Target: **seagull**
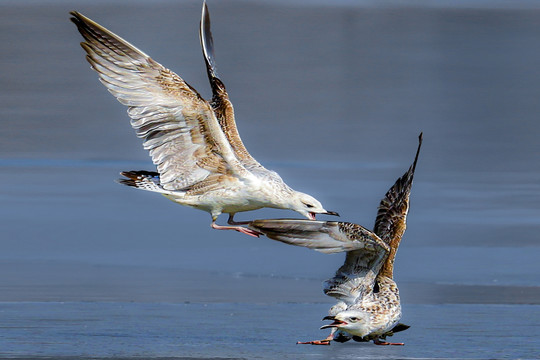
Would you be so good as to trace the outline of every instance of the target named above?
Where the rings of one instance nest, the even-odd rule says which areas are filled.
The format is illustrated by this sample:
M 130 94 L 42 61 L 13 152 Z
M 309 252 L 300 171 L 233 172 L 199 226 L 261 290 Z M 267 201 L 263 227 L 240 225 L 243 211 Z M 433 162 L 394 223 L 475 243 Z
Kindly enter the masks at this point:
M 346 260 L 333 277 L 325 282 L 324 293 L 338 300 L 323 320 L 332 320 L 332 323 L 322 326 L 321 329 L 332 328 L 330 335 L 326 339 L 297 343 L 301 344 L 330 345 L 330 341 L 343 342 L 352 339 L 358 341 L 372 341 L 378 345 L 403 345 L 403 343 L 391 343 L 385 341 L 386 337 L 400 331 L 406 330 L 409 326 L 399 323 L 402 315 L 398 288 L 393 278 L 393 272 L 395 256 L 406 227 L 406 218 L 409 208 L 409 199 L 414 174 L 422 142 L 422 134 L 419 135 L 419 143 L 413 164 L 395 183 L 388 191 L 380 203 L 373 232 L 355 223 L 286 219 L 253 220 L 248 226 L 274 240 L 294 245 L 307 247 L 325 253 L 346 252 Z
M 293 210 L 310 219 L 315 219 L 316 214 L 339 215 L 335 212 L 326 211 L 318 200 L 311 196 L 291 189 L 276 172 L 267 170 L 248 153 L 240 137 L 235 124 L 234 111 L 224 84 L 217 75 L 208 9 L 204 1 L 200 26 L 200 39 L 213 96 L 210 102 L 202 98 L 197 91 L 177 75 L 122 38 L 76 11 L 71 12 L 71 21 L 75 23 L 84 40 L 81 45 L 92 68 L 98 73 L 100 81 L 117 100 L 128 107 L 128 114 L 138 137 L 144 139 L 143 146 L 149 153 L 158 171 L 128 171 L 120 173 L 125 177 L 118 181 L 122 184 L 144 190 L 160 193 L 174 202 L 209 212 L 212 218 L 211 228 L 222 230 L 235 230 L 258 238 L 259 233 L 243 226 L 247 222 L 234 222 L 234 215 L 238 212 L 254 210 L 266 207 Z M 228 226 L 216 225 L 217 217 L 223 213 L 229 213 Z

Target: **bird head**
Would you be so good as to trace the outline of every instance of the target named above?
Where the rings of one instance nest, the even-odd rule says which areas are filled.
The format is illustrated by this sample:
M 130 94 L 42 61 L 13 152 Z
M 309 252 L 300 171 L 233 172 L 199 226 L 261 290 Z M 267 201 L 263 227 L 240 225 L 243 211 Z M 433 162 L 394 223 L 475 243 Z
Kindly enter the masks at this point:
M 330 211 L 325 210 L 320 202 L 311 196 L 307 194 L 295 191 L 294 191 L 288 200 L 289 200 L 288 208 L 297 212 L 301 214 L 307 218 L 311 220 L 315 220 L 316 214 L 322 214 L 338 216 L 340 215 L 336 212 Z
M 322 326 L 321 329 L 332 328 L 337 328 L 337 329 L 356 336 L 364 337 L 370 333 L 370 326 L 369 315 L 361 311 L 357 310 L 347 310 L 341 312 L 334 316 L 327 316 L 322 320 L 333 320 L 333 323 Z

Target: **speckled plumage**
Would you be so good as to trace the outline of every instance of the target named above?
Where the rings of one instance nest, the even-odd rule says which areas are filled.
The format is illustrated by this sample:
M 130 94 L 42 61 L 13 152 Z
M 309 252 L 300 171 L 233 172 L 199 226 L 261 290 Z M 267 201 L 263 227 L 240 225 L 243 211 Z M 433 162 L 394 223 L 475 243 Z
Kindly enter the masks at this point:
M 268 220 L 256 220 L 249 224 L 251 228 L 264 234 L 268 237 L 289 244 L 303 246 L 327 253 L 346 251 L 345 263 L 337 270 L 335 276 L 324 283 L 324 293 L 339 300 L 330 310 L 329 316 L 324 319 L 334 320 L 334 324 L 324 325 L 333 329 L 329 337 L 323 340 L 306 342 L 312 344 L 329 344 L 331 340 L 342 342 L 352 339 L 359 341 L 373 340 L 376 344 L 390 344 L 380 341 L 395 332 L 405 330 L 407 326 L 399 323 L 401 312 L 399 290 L 393 279 L 393 272 L 395 256 L 406 227 L 406 219 L 409 208 L 409 199 L 415 169 L 422 142 L 422 134 L 420 134 L 418 147 L 413 164 L 404 175 L 397 180 L 380 202 L 373 232 L 357 224 L 341 222 L 330 222 L 282 219 Z
M 157 192 L 180 204 L 204 210 L 212 215 L 212 227 L 219 229 L 233 229 L 257 237 L 257 232 L 238 226 L 221 226 L 214 223 L 221 213 L 230 213 L 229 224 L 240 225 L 232 220 L 235 213 L 268 207 L 294 210 L 311 219 L 318 213 L 328 213 L 317 200 L 308 195 L 295 191 L 285 184 L 278 174 L 265 168 L 250 155 L 244 146 L 236 128 L 233 108 L 224 85 L 217 75 L 213 51 L 213 43 L 207 6 L 204 2 L 200 26 L 200 39 L 209 79 L 213 94 L 211 103 L 207 101 L 179 76 L 152 59 L 146 54 L 117 35 L 77 12 L 71 12 L 72 18 L 84 40 L 81 44 L 87 55 L 87 60 L 98 74 L 101 82 L 120 102 L 128 107 L 128 114 L 138 137 L 144 139 L 143 146 L 149 153 L 158 170 L 149 179 L 147 171 L 133 171 L 121 173 L 127 178 L 119 180 L 120 183 L 141 189 Z

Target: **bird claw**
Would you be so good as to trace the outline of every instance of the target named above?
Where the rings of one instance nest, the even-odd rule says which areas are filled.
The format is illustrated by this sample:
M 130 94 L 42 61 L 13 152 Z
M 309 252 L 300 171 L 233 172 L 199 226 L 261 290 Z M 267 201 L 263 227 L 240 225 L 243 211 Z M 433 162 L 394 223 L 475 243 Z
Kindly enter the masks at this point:
M 377 345 L 392 345 L 401 346 L 406 345 L 403 343 L 395 343 L 385 342 L 387 341 L 374 340 L 374 344 Z
M 263 234 L 259 232 L 248 228 L 241 227 L 237 227 L 235 230 L 237 231 L 245 234 L 251 236 L 258 238 Z
M 323 340 L 317 340 L 313 341 L 303 342 L 298 341 L 296 344 L 302 344 L 319 345 L 330 345 L 330 341 L 332 340 L 325 339 Z
M 258 238 L 258 237 L 263 234 L 259 232 L 251 229 L 239 226 L 224 226 L 216 224 L 214 219 L 214 222 L 212 222 L 211 226 L 213 229 L 222 230 L 235 230 L 250 236 L 253 236 Z

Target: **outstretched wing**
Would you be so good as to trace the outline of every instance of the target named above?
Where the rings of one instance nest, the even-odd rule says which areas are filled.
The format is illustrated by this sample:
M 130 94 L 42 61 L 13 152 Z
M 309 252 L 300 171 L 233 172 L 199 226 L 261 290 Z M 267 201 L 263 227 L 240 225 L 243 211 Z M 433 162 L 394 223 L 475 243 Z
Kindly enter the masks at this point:
M 382 261 L 390 251 L 390 247 L 372 232 L 357 224 L 341 222 L 332 222 L 309 220 L 283 219 L 268 219 L 251 221 L 249 227 L 264 234 L 269 238 L 293 245 L 302 246 L 325 253 L 347 252 L 345 263 L 336 273 L 334 277 L 325 282 L 324 291 L 326 295 L 334 297 L 348 304 L 354 303 L 359 296 L 372 289 L 376 275 L 381 267 Z
M 366 246 L 352 250 L 347 252 L 345 262 L 336 272 L 333 278 L 327 280 L 324 285 L 324 293 L 337 299 L 348 305 L 355 303 L 357 299 L 367 293 L 372 291 L 375 281 L 376 276 L 380 269 L 383 261 L 387 256 L 390 250 L 389 246 L 376 235 L 357 224 L 347 223 L 341 223 L 340 230 L 344 234 L 350 239 L 355 239 L 357 236 L 357 232 L 360 228 L 362 233 L 366 231 L 370 233 L 369 237 L 374 240 L 368 242 L 371 246 Z
M 374 231 L 384 242 L 390 246 L 390 253 L 380 273 L 391 278 L 393 274 L 393 264 L 398 247 L 406 228 L 406 219 L 409 208 L 409 199 L 415 170 L 422 142 L 422 132 L 419 136 L 419 143 L 414 161 L 406 173 L 398 179 L 392 187 L 388 191 L 380 203 L 374 227 Z
M 327 253 L 347 252 L 356 250 L 360 250 L 378 252 L 388 250 L 388 246 L 370 231 L 359 225 L 350 223 L 323 221 L 295 219 L 266 219 L 250 221 L 249 228 L 261 232 L 269 238 L 292 245 L 301 246 L 316 250 L 320 252 Z
M 236 126 L 233 107 L 224 84 L 218 76 L 216 66 L 214 54 L 214 49 L 210 18 L 207 6 L 205 1 L 203 5 L 199 32 L 202 49 L 207 69 L 207 73 L 213 94 L 211 104 L 219 123 L 237 158 L 248 168 L 257 168 L 262 167 L 249 153 L 245 147 L 241 139 Z
M 78 12 L 71 12 L 72 19 L 85 41 L 80 44 L 87 53 L 87 59 L 106 87 L 122 104 L 127 105 L 132 127 L 136 130 L 138 136 L 144 139 L 144 148 L 148 150 L 159 173 L 161 185 L 168 190 L 185 189 L 205 179 L 210 175 L 217 176 L 228 174 L 241 175 L 245 170 L 234 154 L 219 124 L 209 103 L 204 99 L 180 77 L 152 59 L 146 54 L 118 36 Z

